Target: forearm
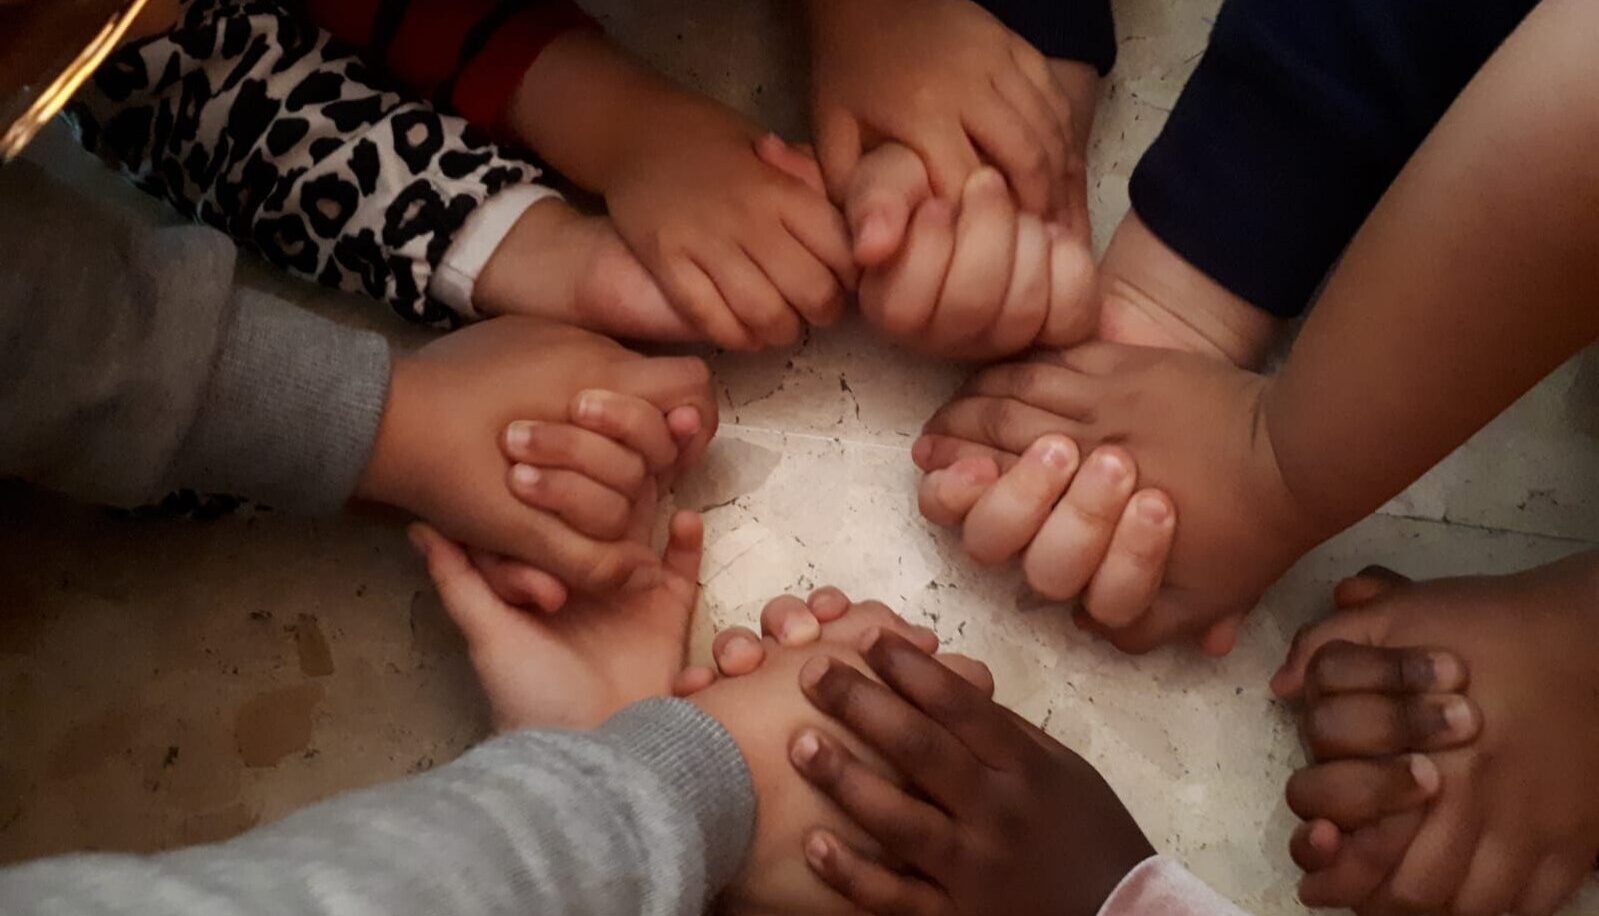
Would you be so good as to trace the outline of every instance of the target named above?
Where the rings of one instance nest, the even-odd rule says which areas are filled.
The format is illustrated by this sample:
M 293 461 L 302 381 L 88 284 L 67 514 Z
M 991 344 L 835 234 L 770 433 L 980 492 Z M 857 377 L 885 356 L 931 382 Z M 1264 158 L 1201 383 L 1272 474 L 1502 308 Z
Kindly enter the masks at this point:
M 1599 144 L 1599 61 L 1591 52 L 1599 38 L 1599 9 L 1576 0 L 1550 0 L 1539 7 L 1478 75 L 1410 163 L 1355 239 L 1306 326 L 1265 405 L 1267 428 L 1288 486 L 1318 515 L 1342 526 L 1370 512 L 1437 462 L 1564 360 L 1599 335 L 1599 162 L 1592 154 Z
M 453 317 L 428 291 L 457 231 L 482 202 L 508 185 L 530 182 L 540 174 L 537 167 L 473 136 L 464 121 L 371 87 L 361 62 L 271 2 L 226 3 L 191 3 L 173 31 L 119 51 L 68 110 L 85 145 L 151 193 L 166 199 L 184 214 L 217 227 L 287 271 L 324 284 L 386 301 L 404 317 L 430 324 L 444 324 Z M 458 297 L 457 313 L 472 318 L 467 297 Z
M 0 909 L 12 914 L 94 916 L 227 913 L 233 916 L 352 916 L 364 913 L 472 916 L 555 914 L 697 916 L 741 862 L 753 828 L 752 792 L 741 755 L 719 725 L 681 701 L 652 701 L 630 708 L 595 733 L 524 732 L 497 740 L 428 775 L 329 801 L 227 843 L 150 857 L 89 855 L 49 860 L 0 872 Z
M 529 69 L 513 97 L 506 116 L 506 127 L 545 161 L 580 186 L 604 196 L 632 158 L 655 144 L 672 142 L 673 138 L 692 129 L 744 130 L 722 105 L 678 86 L 593 31 L 573 31 L 553 40 Z

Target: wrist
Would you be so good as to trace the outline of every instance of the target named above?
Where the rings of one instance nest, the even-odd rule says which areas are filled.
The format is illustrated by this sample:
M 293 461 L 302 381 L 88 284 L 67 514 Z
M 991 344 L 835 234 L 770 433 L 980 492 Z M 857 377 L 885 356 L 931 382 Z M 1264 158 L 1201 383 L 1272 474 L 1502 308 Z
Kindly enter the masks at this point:
M 415 388 L 414 356 L 396 354 L 391 360 L 388 393 L 368 461 L 356 483 L 353 499 L 404 508 L 407 502 L 404 492 L 404 482 L 408 476 L 404 470 L 403 456 L 409 453 L 406 441 L 409 436 L 407 417 Z
M 1101 325 L 1100 337 L 1110 341 L 1180 350 L 1223 358 L 1244 369 L 1259 368 L 1280 330 L 1281 321 L 1243 300 L 1182 258 L 1150 230 L 1131 210 L 1118 228 L 1100 264 Z

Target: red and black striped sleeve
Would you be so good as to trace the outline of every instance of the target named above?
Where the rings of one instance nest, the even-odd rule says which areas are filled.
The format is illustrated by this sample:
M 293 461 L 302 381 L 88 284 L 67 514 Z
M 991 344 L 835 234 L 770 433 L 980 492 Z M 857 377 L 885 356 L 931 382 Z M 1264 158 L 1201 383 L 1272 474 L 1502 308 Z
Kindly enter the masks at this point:
M 498 126 L 527 69 L 552 40 L 575 29 L 598 29 L 598 24 L 570 0 L 300 0 L 314 22 L 343 41 L 359 49 L 368 62 L 440 106 L 488 129 Z

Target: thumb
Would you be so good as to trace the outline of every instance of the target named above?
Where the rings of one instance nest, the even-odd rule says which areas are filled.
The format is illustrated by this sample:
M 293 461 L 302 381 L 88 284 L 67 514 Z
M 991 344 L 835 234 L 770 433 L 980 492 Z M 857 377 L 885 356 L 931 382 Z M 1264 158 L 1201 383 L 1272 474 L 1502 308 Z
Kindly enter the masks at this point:
M 516 615 L 516 611 L 498 598 L 484 578 L 472 564 L 462 548 L 425 523 L 417 522 L 408 527 L 408 534 L 413 546 L 423 558 L 445 610 L 470 644 L 476 644 L 489 639 L 495 626 L 508 615 Z
M 932 197 L 932 188 L 924 162 L 913 150 L 900 144 L 890 143 L 879 147 L 861 158 L 851 178 L 845 197 L 844 212 L 853 237 L 855 259 L 863 267 L 876 267 L 886 262 L 901 249 L 912 214 L 920 203 Z
M 1283 699 L 1298 700 L 1303 692 L 1307 669 L 1311 661 L 1322 647 L 1333 641 L 1345 641 L 1362 645 L 1380 645 L 1385 641 L 1387 633 L 1387 616 L 1367 606 L 1338 609 L 1332 616 L 1301 628 L 1292 640 L 1287 657 L 1280 668 L 1271 678 L 1270 685 L 1275 694 Z

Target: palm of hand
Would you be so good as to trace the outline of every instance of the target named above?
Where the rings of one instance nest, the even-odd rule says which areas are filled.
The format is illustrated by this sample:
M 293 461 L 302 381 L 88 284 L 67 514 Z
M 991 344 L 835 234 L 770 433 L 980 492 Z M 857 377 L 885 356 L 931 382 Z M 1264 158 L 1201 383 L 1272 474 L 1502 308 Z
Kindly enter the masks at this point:
M 593 728 L 630 703 L 669 693 L 673 677 L 683 668 L 688 631 L 699 589 L 695 579 L 665 565 L 662 580 L 652 588 L 617 595 L 605 600 L 578 599 L 554 616 L 503 606 L 504 623 L 490 640 L 472 646 L 472 656 L 494 708 L 495 728 L 500 731 L 532 727 Z

